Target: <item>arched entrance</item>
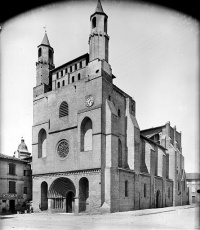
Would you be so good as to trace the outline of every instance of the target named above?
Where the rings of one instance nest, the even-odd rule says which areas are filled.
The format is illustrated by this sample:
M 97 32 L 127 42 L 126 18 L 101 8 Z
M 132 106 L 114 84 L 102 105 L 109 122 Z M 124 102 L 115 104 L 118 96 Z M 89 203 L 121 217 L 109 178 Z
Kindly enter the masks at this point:
M 161 195 L 160 190 L 157 190 L 156 195 L 156 208 L 158 208 L 162 207 L 161 204 Z
M 54 212 L 74 212 L 74 199 L 76 192 L 75 186 L 71 180 L 67 178 L 62 177 L 57 179 L 51 184 L 49 191 L 48 198 L 51 199 L 51 210 Z
M 46 182 L 42 182 L 41 187 L 41 207 L 40 205 L 41 211 L 47 210 L 48 208 L 48 197 L 47 199 L 48 186 Z
M 79 184 L 79 212 L 81 212 L 86 211 L 88 203 L 89 193 L 89 182 L 87 178 L 85 177 L 84 177 L 80 179 Z

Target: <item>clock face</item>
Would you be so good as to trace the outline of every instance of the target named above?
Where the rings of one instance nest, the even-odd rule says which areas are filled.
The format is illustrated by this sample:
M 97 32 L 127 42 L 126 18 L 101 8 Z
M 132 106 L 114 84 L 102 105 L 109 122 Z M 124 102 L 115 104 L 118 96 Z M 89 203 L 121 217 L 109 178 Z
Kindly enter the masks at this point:
M 86 106 L 89 107 L 93 105 L 94 103 L 94 99 L 91 95 L 87 97 L 86 100 Z

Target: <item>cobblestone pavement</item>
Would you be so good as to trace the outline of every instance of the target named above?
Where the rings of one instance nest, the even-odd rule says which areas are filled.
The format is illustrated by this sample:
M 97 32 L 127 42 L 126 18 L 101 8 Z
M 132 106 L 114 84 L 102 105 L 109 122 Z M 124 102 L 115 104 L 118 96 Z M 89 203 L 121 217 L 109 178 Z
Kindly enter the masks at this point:
M 195 229 L 199 229 L 199 206 L 193 205 L 186 205 L 188 206 L 168 207 L 169 208 L 152 209 L 124 212 L 110 214 L 94 215 L 87 214 L 83 215 L 77 215 L 65 213 L 61 214 L 36 213 L 28 214 L 24 214 L 6 215 L 0 216 L 0 229 L 3 230 L 48 230 L 107 230 L 124 230 L 135 229 L 141 230 L 146 229 L 155 230 L 178 229 L 183 230 L 185 229 L 190 230 Z

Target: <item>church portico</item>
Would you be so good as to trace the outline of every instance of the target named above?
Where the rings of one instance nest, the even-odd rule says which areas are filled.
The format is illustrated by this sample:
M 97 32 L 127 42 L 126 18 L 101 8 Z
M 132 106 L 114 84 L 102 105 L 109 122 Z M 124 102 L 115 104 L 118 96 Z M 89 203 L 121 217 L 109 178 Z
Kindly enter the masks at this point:
M 96 186 L 101 185 L 100 180 L 101 176 L 99 168 L 94 170 L 89 170 L 60 173 L 51 174 L 47 175 L 34 175 L 33 182 L 33 186 L 34 206 L 36 212 L 45 211 L 53 213 L 69 213 L 90 212 L 91 207 L 97 209 L 101 206 L 101 198 L 100 194 L 101 188 Z M 92 182 L 95 181 L 95 183 Z

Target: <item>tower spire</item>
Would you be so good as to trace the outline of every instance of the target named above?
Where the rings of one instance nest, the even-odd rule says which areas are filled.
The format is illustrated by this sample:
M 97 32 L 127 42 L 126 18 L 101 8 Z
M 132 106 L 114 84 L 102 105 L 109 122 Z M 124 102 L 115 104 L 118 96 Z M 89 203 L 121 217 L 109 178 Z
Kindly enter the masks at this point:
M 98 0 L 97 5 L 95 12 L 98 13 L 104 13 L 101 3 L 101 2 L 102 1 Z
M 50 43 L 46 32 L 45 30 L 45 34 L 43 39 L 41 45 L 45 45 L 50 46 Z

